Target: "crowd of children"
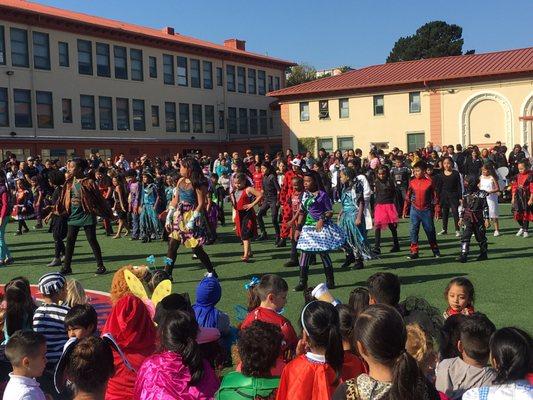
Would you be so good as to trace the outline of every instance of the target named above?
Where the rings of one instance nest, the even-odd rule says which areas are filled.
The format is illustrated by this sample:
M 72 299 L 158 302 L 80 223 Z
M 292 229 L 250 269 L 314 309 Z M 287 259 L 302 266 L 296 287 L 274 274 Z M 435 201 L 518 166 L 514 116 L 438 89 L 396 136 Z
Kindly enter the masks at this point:
M 246 285 L 249 295 L 248 314 L 240 325 L 231 328 L 228 315 L 216 307 L 223 294 L 218 279 L 210 274 L 199 283 L 193 306 L 187 294 L 170 294 L 154 300 L 155 312 L 136 294 L 137 288 L 127 280 L 128 272 L 133 271 L 153 288 L 153 279 L 160 279 L 148 269 L 127 266 L 116 272 L 112 284 L 113 306 L 104 326 L 99 329 L 97 313 L 79 284 L 55 272 L 44 275 L 38 282 L 41 301 L 31 297 L 29 282 L 21 276 L 5 285 L 0 316 L 4 341 L 0 351 L 0 377 L 4 400 L 81 399 L 103 400 L 210 399 L 298 400 L 445 399 L 533 400 L 532 339 L 524 330 L 513 327 L 496 328 L 487 316 L 474 309 L 474 285 L 465 277 L 453 278 L 443 292 L 446 305 L 444 315 L 431 307 L 410 307 L 410 298 L 400 303 L 401 283 L 396 274 L 380 272 L 369 277 L 366 286 L 354 288 L 345 306 L 325 291 L 306 291 L 297 331 L 281 313 L 287 302 L 288 286 L 282 277 L 268 273 Z M 219 356 L 229 351 L 233 353 L 233 360 Z M 232 366 L 233 372 L 223 369 Z

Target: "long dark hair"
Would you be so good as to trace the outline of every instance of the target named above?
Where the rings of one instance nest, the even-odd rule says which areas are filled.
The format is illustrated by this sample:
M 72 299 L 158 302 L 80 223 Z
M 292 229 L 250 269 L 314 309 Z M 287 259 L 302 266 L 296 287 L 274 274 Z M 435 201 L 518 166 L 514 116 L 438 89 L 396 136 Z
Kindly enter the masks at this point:
M 525 379 L 532 365 L 532 339 L 530 335 L 523 330 L 512 327 L 506 327 L 495 332 L 492 336 L 490 342 L 490 352 L 496 364 L 497 376 L 493 384 L 504 384 L 513 381 Z
M 199 329 L 198 325 L 194 317 L 189 313 L 177 310 L 168 313 L 159 327 L 159 331 L 161 340 L 161 347 L 165 350 L 171 351 L 179 354 L 182 358 L 184 363 L 189 369 L 191 377 L 190 385 L 193 386 L 199 382 L 203 376 L 203 361 L 199 346 L 196 339 Z
M 208 184 L 203 172 L 202 168 L 200 164 L 195 158 L 191 157 L 186 157 L 179 161 L 182 166 L 190 170 L 190 175 L 189 179 L 193 187 L 193 188 L 197 189 Z
M 267 169 L 265 176 L 274 175 L 275 175 L 275 172 L 273 167 L 271 163 L 267 161 L 263 161 L 263 162 L 261 165 Z
M 301 317 L 302 328 L 307 332 L 312 345 L 325 349 L 325 358 L 327 363 L 332 367 L 335 372 L 335 380 L 334 384 L 336 387 L 341 377 L 344 358 L 344 354 L 341 335 L 339 315 L 337 310 L 332 304 L 320 301 L 313 301 L 306 306 L 303 311 Z
M 368 307 L 357 319 L 354 330 L 355 341 L 363 346 L 367 353 L 379 363 L 392 367 L 393 374 L 392 385 L 386 397 L 387 399 L 402 400 L 415 400 L 438 399 L 438 393 L 425 378 L 416 361 L 406 350 L 407 332 L 402 317 L 393 307 L 383 304 L 377 304 Z
M 4 322 L 8 336 L 10 336 L 18 330 L 24 329 L 26 325 L 31 325 L 32 317 L 36 307 L 31 296 L 29 283 L 26 278 L 19 277 L 12 280 L 6 284 L 5 289 L 6 310 Z

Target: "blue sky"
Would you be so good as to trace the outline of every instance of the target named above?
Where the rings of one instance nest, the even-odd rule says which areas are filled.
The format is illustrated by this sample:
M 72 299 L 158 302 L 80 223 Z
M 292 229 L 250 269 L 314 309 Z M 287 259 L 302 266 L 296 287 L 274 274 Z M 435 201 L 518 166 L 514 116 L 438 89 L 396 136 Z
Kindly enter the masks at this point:
M 249 0 L 214 1 L 202 0 L 187 1 L 179 0 L 40 0 L 41 3 L 156 28 L 172 25 L 179 33 L 222 44 L 224 39 L 235 37 L 246 40 L 248 50 L 300 63 L 305 62 L 319 69 L 343 65 L 358 67 L 383 63 L 398 37 L 412 34 L 420 26 L 429 21 L 438 19 L 463 26 L 464 50 L 475 49 L 477 53 L 533 46 L 533 0 L 505 0 L 428 0 L 424 1 L 360 0 L 269 0 L 265 1 Z

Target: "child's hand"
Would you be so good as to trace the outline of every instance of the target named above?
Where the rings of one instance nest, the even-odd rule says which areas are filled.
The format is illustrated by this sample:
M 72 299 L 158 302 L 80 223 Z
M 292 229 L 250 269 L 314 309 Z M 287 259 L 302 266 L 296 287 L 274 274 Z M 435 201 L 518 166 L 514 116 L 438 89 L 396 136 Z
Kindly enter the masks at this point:
M 486 219 L 484 223 L 485 227 L 485 228 L 489 228 L 490 224 L 490 220 L 488 219 Z
M 171 233 L 172 229 L 172 225 L 169 223 L 167 224 L 165 224 L 165 230 L 169 233 Z
M 402 218 L 405 219 L 408 217 L 406 212 L 405 211 L 402 215 Z
M 361 225 L 362 219 L 361 221 L 361 217 L 357 217 L 355 221 L 356 226 L 357 226 Z
M 308 349 L 308 345 L 306 341 L 304 339 L 300 339 L 298 342 L 296 349 L 296 357 L 297 357 L 306 353 Z
M 460 228 L 463 224 L 463 220 L 461 217 L 458 221 L 458 225 Z
M 529 199 L 528 204 L 528 206 L 533 206 L 533 199 Z
M 324 220 L 320 219 L 319 219 L 316 225 L 316 231 L 320 233 L 323 228 L 324 224 Z
M 243 207 L 243 209 L 247 211 L 248 210 L 252 209 L 253 207 L 253 205 L 251 204 L 245 204 Z

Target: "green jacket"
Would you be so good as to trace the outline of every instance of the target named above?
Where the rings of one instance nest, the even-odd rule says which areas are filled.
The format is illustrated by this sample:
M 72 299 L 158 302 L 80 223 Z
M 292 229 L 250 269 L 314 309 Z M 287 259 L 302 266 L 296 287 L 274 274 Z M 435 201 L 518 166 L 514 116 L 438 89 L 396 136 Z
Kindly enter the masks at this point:
M 244 400 L 275 399 L 276 392 L 279 385 L 279 377 L 258 378 L 245 376 L 238 372 L 232 372 L 224 376 L 219 390 L 216 395 L 216 400 Z

